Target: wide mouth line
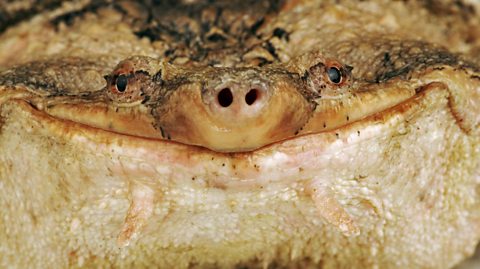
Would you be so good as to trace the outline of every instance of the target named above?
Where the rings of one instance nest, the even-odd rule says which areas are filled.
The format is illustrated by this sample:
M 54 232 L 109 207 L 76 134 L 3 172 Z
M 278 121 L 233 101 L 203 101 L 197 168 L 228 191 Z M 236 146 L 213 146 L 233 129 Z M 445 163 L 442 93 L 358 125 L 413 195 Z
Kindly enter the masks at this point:
M 20 100 L 28 103 L 31 108 L 52 118 L 63 122 L 69 125 L 74 124 L 77 126 L 76 130 L 96 130 L 93 132 L 101 132 L 107 136 L 111 136 L 111 140 L 117 140 L 121 138 L 126 141 L 139 141 L 133 144 L 141 144 L 141 141 L 146 141 L 153 142 L 159 145 L 175 145 L 183 148 L 188 151 L 189 150 L 228 155 L 237 154 L 251 154 L 255 152 L 264 151 L 279 145 L 309 136 L 327 133 L 333 134 L 340 133 L 347 129 L 353 124 L 364 121 L 382 114 L 390 110 L 394 110 L 398 107 L 424 94 L 425 90 L 429 88 L 427 85 L 417 85 L 414 94 L 410 97 L 400 101 L 391 106 L 375 112 L 371 114 L 367 114 L 361 118 L 338 126 L 332 129 L 324 130 L 320 130 L 315 132 L 294 134 L 289 136 L 251 149 L 243 150 L 234 150 L 226 151 L 211 149 L 205 146 L 197 144 L 191 144 L 179 141 L 164 139 L 160 135 L 154 136 L 130 133 L 119 130 L 112 130 L 80 121 L 75 120 L 75 115 L 78 111 L 72 110 L 70 114 L 71 119 L 67 116 L 63 117 L 63 114 L 52 114 L 48 109 L 50 102 L 42 102 L 41 96 L 35 97 L 29 94 L 23 97 L 13 96 L 3 101 L 3 103 L 9 100 Z M 77 104 L 79 108 L 84 104 L 86 105 L 91 104 L 95 109 L 104 110 L 110 105 L 102 102 L 102 100 L 97 100 L 93 103 L 85 102 L 81 102 L 81 104 L 71 103 L 73 108 Z M 70 103 L 61 101 L 61 105 Z M 95 110 L 91 110 L 92 114 L 94 114 Z M 96 106 L 97 103 L 102 105 Z
M 121 138 L 126 138 L 130 140 L 138 141 L 139 145 L 143 141 L 153 142 L 157 144 L 174 145 L 195 151 L 207 152 L 216 154 L 229 155 L 238 155 L 251 154 L 255 152 L 267 150 L 275 145 L 279 145 L 309 136 L 313 136 L 326 133 L 335 134 L 341 133 L 343 130 L 348 129 L 351 125 L 374 118 L 378 115 L 386 112 L 390 110 L 395 110 L 396 108 L 405 104 L 416 98 L 424 92 L 424 89 L 419 89 L 416 94 L 409 98 L 400 102 L 395 105 L 366 116 L 362 118 L 339 126 L 333 129 L 323 130 L 316 132 L 293 135 L 284 139 L 278 140 L 253 149 L 241 151 L 221 151 L 210 149 L 201 145 L 190 144 L 158 137 L 152 137 L 133 134 L 123 132 L 114 130 L 111 130 L 72 120 L 60 117 L 57 115 L 53 115 L 41 108 L 30 102 L 26 101 L 31 108 L 52 118 L 65 124 L 71 125 L 72 124 L 78 126 L 77 129 L 94 130 L 112 137 L 112 141 Z

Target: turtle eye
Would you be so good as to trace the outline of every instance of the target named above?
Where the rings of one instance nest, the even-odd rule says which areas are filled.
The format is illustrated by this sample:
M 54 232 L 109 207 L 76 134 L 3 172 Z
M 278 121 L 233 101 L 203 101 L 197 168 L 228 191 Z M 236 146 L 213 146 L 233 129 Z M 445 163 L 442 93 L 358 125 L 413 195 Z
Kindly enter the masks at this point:
M 327 68 L 327 73 L 329 80 L 333 83 L 338 84 L 342 82 L 342 73 L 340 69 L 334 66 Z
M 122 93 L 126 91 L 128 83 L 128 78 L 127 76 L 122 74 L 117 77 L 115 82 L 117 90 Z

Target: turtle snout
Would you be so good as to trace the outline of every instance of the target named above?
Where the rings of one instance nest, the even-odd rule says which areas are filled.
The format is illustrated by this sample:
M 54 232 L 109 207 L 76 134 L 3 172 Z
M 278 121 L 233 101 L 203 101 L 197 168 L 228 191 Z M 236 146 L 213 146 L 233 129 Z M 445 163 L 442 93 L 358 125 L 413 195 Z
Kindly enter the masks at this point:
M 193 82 L 181 85 L 174 91 L 170 92 L 167 101 L 156 108 L 156 124 L 161 127 L 162 138 L 166 134 L 172 140 L 187 144 L 202 146 L 219 152 L 237 152 L 254 150 L 258 148 L 296 135 L 299 129 L 305 124 L 312 113 L 313 107 L 301 93 L 300 83 L 282 70 L 268 70 L 268 72 L 260 72 L 255 69 L 226 69 L 218 68 L 212 72 L 193 77 L 197 79 Z
M 266 83 L 260 81 L 251 83 L 245 82 L 227 81 L 205 89 L 202 94 L 203 99 L 212 115 L 212 116 L 221 118 L 227 121 L 238 121 L 244 119 L 249 119 L 257 117 L 261 114 L 264 109 L 268 105 L 271 94 L 271 90 Z

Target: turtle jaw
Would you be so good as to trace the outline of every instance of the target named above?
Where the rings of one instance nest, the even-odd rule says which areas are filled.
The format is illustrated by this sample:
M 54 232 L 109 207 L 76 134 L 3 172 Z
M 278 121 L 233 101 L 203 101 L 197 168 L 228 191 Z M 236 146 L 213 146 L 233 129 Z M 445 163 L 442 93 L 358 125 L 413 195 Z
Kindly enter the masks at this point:
M 42 104 L 42 101 L 32 101 L 37 108 L 56 118 L 79 123 L 115 133 L 164 141 L 174 141 L 182 144 L 207 148 L 213 151 L 235 153 L 253 151 L 305 135 L 337 130 L 347 125 L 383 111 L 406 100 L 415 94 L 415 90 L 410 88 L 405 82 L 397 82 L 383 85 L 380 89 L 365 85 L 362 90 L 341 99 L 326 99 L 318 101 L 315 109 L 296 91 L 295 84 L 283 83 L 273 86 L 278 93 L 268 97 L 268 104 L 260 108 L 252 116 L 247 109 L 255 109 L 246 104 L 246 111 L 236 111 L 234 106 L 226 108 L 214 106 L 203 100 L 199 88 L 194 85 L 185 85 L 169 97 L 168 104 L 160 107 L 143 105 L 120 107 L 102 101 L 76 100 L 50 100 L 48 104 Z M 240 119 L 233 120 L 240 114 Z M 235 111 L 223 111 L 230 109 Z
M 188 98 L 181 98 L 182 94 L 197 92 L 189 84 L 174 93 L 180 97 L 171 97 L 169 105 L 159 120 L 157 108 L 144 105 L 119 107 L 104 101 L 101 97 L 86 99 L 68 99 L 71 97 L 45 98 L 35 95 L 27 89 L 18 88 L 14 92 L 2 87 L 2 101 L 23 99 L 43 113 L 66 123 L 76 123 L 80 126 L 102 130 L 113 135 L 125 135 L 133 140 L 142 138 L 162 144 L 171 144 L 172 141 L 188 148 L 205 148 L 213 152 L 224 152 L 234 154 L 253 152 L 290 142 L 302 141 L 303 136 L 324 133 L 337 133 L 353 124 L 368 124 L 370 118 L 378 117 L 418 96 L 427 88 L 441 88 L 448 92 L 450 109 L 460 127 L 467 132 L 477 132 L 480 121 L 480 80 L 471 79 L 475 74 L 470 74 L 468 70 L 458 71 L 452 68 L 446 68 L 428 70 L 407 81 L 399 78 L 376 84 L 355 84 L 356 91 L 339 99 L 326 99 L 316 100 L 318 106 L 312 111 L 307 102 L 300 103 L 302 108 L 297 110 L 298 117 L 288 117 L 287 125 L 283 124 L 286 120 L 281 118 L 275 122 L 267 120 L 283 113 L 282 109 L 289 100 L 305 100 L 296 94 L 295 84 L 281 83 L 272 87 L 279 93 L 269 97 L 270 106 L 262 110 L 258 117 L 247 117 L 244 125 L 220 117 L 220 122 L 208 109 L 208 103 L 203 103 L 201 95 Z M 212 125 L 217 132 L 211 133 Z M 301 115 L 310 115 L 306 119 Z M 287 114 L 294 112 L 291 108 Z M 245 143 L 246 138 L 250 143 Z
M 287 155 L 290 163 L 299 165 L 310 162 L 303 158 L 290 162 L 298 156 L 302 156 L 318 148 L 324 148 L 341 143 L 344 147 L 383 135 L 384 130 L 389 132 L 403 120 L 408 120 L 435 98 L 448 100 L 449 108 L 459 124 L 464 121 L 458 121 L 458 116 L 450 102 L 450 91 L 443 83 L 430 83 L 418 89 L 416 94 L 395 105 L 373 114 L 367 115 L 359 119 L 325 131 L 304 133 L 300 135 L 265 145 L 254 150 L 233 152 L 221 152 L 209 149 L 205 147 L 164 139 L 158 135 L 155 129 L 147 129 L 147 132 L 141 132 L 145 122 L 150 123 L 140 116 L 129 118 L 126 110 L 121 113 L 111 111 L 107 106 L 99 104 L 90 105 L 76 104 L 78 105 L 66 104 L 39 109 L 24 100 L 14 99 L 4 102 L 2 106 L 10 104 L 16 106 L 29 121 L 35 122 L 42 126 L 42 130 L 47 136 L 66 141 L 75 141 L 95 150 L 101 149 L 109 152 L 111 147 L 121 150 L 121 154 L 126 154 L 132 157 L 150 159 L 173 166 L 182 165 L 185 169 L 198 165 L 204 165 L 213 155 L 216 160 L 229 160 L 229 162 L 249 162 L 253 159 L 274 156 L 276 151 Z M 230 174 L 226 177 L 242 177 L 242 175 L 254 174 L 258 175 L 257 169 L 243 165 L 239 165 L 246 170 Z M 74 116 L 82 114 L 81 121 L 75 120 Z M 82 119 L 94 119 L 98 122 L 87 122 Z M 129 125 L 131 130 L 123 132 Z M 116 119 L 111 115 L 121 115 Z M 135 122 L 139 125 L 131 127 Z M 136 115 L 146 115 L 141 112 Z M 149 136 L 144 134 L 150 132 Z

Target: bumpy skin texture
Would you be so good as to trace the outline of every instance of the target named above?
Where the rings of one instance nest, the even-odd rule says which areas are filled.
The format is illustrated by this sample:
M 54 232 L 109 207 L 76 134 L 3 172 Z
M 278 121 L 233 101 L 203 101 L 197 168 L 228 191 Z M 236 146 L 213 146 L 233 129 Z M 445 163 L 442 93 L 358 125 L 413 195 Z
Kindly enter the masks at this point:
M 115 2 L 103 1 L 8 1 L 0 5 L 0 160 L 0 267 L 23 268 L 27 267 L 212 268 L 265 267 L 314 268 L 450 268 L 472 254 L 480 236 L 480 129 L 479 10 L 473 3 L 454 1 L 401 2 L 371 1 L 245 1 Z

